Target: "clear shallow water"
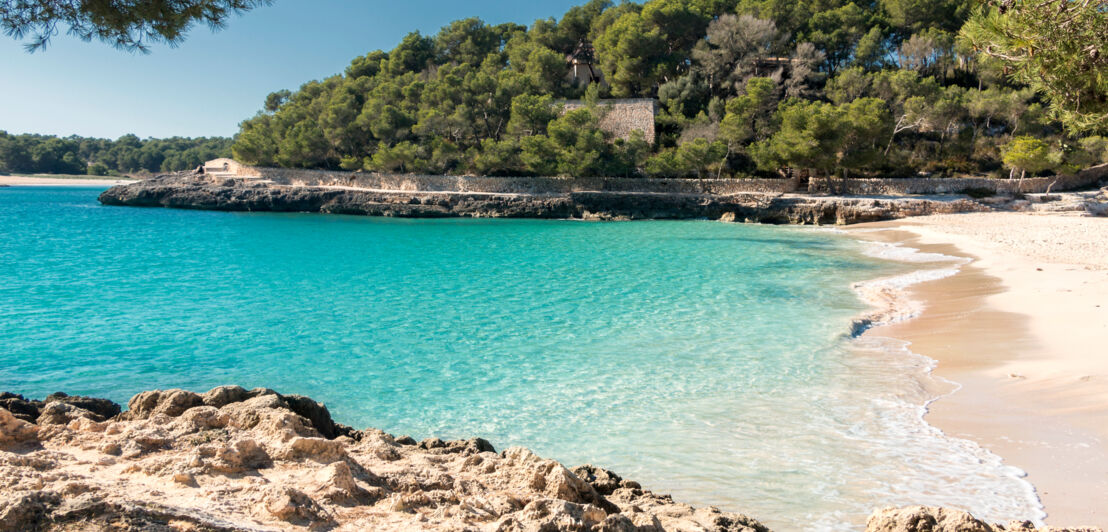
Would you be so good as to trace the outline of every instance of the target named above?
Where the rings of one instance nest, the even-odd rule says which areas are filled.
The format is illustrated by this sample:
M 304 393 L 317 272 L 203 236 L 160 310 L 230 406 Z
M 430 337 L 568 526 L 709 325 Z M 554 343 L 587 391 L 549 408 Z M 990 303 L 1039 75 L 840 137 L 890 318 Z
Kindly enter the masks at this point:
M 852 318 L 865 308 L 849 289 L 852 282 L 906 270 L 901 266 L 866 257 L 852 240 L 810 230 L 702 222 L 599 223 L 504 220 L 397 220 L 334 216 L 231 213 L 104 207 L 94 202 L 98 189 L 0 189 L 0 388 L 39 397 L 55 391 L 108 397 L 123 403 L 140 390 L 173 387 L 200 390 L 227 383 L 305 394 L 326 403 L 340 422 L 423 438 L 484 436 L 498 446 L 523 445 L 569 464 L 593 462 L 684 500 L 748 513 L 779 529 L 858 529 L 875 506 L 912 503 L 955 505 L 998 519 L 1032 517 L 1037 503 L 1013 471 L 969 442 L 946 438 L 918 418 L 929 395 L 921 383 L 930 364 L 893 341 L 845 339 Z

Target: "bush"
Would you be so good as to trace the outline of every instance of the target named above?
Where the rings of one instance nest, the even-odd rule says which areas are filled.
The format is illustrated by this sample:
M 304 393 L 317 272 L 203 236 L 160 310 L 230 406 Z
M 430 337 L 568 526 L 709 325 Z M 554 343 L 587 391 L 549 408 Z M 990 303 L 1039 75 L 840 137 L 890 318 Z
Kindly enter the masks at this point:
M 101 176 L 105 176 L 110 175 L 110 170 L 104 163 L 98 162 L 88 166 L 87 173 L 88 175 Z

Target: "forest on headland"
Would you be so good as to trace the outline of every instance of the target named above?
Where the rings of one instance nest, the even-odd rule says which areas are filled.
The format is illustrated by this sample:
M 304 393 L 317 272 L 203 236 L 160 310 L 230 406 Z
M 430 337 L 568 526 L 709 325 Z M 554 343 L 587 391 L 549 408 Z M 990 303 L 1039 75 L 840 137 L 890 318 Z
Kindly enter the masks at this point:
M 74 136 L 64 137 L 30 134 L 13 135 L 0 130 L 0 173 L 43 174 L 77 174 L 98 175 L 147 174 L 178 171 L 196 168 L 205 161 L 220 157 L 230 157 L 232 139 L 219 137 L 205 138 L 192 138 L 142 139 L 130 133 L 115 140 Z
M 1072 172 L 1108 159 L 1108 0 L 650 0 L 644 3 L 591 0 L 556 18 L 538 19 L 530 27 L 512 23 L 489 25 L 476 18 L 454 21 L 432 36 L 411 32 L 391 51 L 374 51 L 353 60 L 343 73 L 268 95 L 259 114 L 242 122 L 235 138 L 142 139 L 130 134 L 116 140 L 0 133 L 0 172 L 111 175 L 185 170 L 212 158 L 232 156 L 249 165 L 433 174 L 693 177 L 772 177 L 796 174 L 852 176 L 977 175 L 1008 177 Z M 195 19 L 218 27 L 230 12 L 245 11 L 268 0 L 229 3 L 211 13 L 185 10 L 159 24 L 147 24 L 152 13 L 93 3 L 64 16 L 23 6 L 0 17 L 0 25 L 9 36 L 30 36 L 29 50 L 43 47 L 61 20 L 86 41 L 95 37 L 125 49 L 142 49 L 151 41 L 179 42 Z M 657 101 L 653 135 L 616 135 L 605 125 L 613 98 L 645 98 Z M 584 101 L 566 112 L 566 100 Z
M 817 175 L 1023 175 L 1070 172 L 1108 159 L 1103 110 L 1108 101 L 1102 21 L 1106 18 L 1101 3 L 1049 1 L 1046 15 L 964 0 L 654 0 L 642 3 L 595 0 L 571 9 L 560 19 L 539 19 L 529 27 L 516 24 L 489 25 L 476 18 L 454 21 L 432 37 L 410 32 L 392 51 L 375 51 L 354 59 L 344 73 L 269 95 L 260 114 L 242 123 L 232 149 L 236 159 L 255 165 L 437 174 L 708 177 L 779 176 L 793 169 Z M 642 137 L 614 138 L 598 126 L 608 98 L 657 98 L 655 142 Z M 565 113 L 558 102 L 579 99 L 592 105 Z M 1042 25 L 1061 15 L 1061 19 L 1048 38 Z M 1085 4 L 1074 16 L 1065 9 Z

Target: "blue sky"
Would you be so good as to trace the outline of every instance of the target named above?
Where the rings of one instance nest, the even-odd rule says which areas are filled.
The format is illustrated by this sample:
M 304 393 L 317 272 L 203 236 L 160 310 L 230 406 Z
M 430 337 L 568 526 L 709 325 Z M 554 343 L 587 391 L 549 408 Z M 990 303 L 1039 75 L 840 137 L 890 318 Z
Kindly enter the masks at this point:
M 129 132 L 145 137 L 234 135 L 240 121 L 258 112 L 267 93 L 284 88 L 295 89 L 305 82 L 341 72 L 354 57 L 375 49 L 390 50 L 407 33 L 414 30 L 433 34 L 450 21 L 475 15 L 490 23 L 516 22 L 528 25 L 536 19 L 560 15 L 582 0 L 480 0 L 459 2 L 447 0 L 276 0 L 274 4 L 231 19 L 225 28 L 214 33 L 204 26 L 195 27 L 179 47 L 155 46 L 150 54 L 124 52 L 100 42 L 84 42 L 59 34 L 45 51 L 26 53 L 19 41 L 0 35 L 0 129 L 13 133 L 35 133 L 116 138 Z

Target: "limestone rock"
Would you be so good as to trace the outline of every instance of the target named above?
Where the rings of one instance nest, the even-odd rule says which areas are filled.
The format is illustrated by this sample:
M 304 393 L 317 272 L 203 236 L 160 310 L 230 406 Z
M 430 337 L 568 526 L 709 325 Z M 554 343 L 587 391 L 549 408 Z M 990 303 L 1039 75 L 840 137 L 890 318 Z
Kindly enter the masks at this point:
M 80 419 L 99 420 L 100 416 L 92 412 L 70 404 L 59 402 L 52 402 L 46 404 L 42 409 L 37 421 L 38 425 L 67 425 L 72 421 Z
M 615 490 L 619 488 L 622 478 L 613 472 L 591 465 L 587 465 L 578 466 L 570 470 L 573 474 L 592 485 L 596 491 L 602 495 L 611 495 Z
M 120 405 L 112 401 L 105 399 L 80 396 L 70 396 L 61 392 L 57 392 L 45 398 L 43 402 L 47 404 L 56 402 L 68 404 L 86 411 L 94 415 L 88 418 L 98 422 L 105 421 L 114 417 L 121 413 Z
M 43 403 L 40 401 L 31 401 L 20 395 L 7 392 L 2 392 L 0 395 L 0 408 L 8 411 L 18 419 L 32 423 L 35 423 L 40 413 Z
M 372 503 L 382 494 L 382 490 L 375 486 L 369 486 L 373 490 L 366 489 L 359 485 L 353 474 L 351 467 L 345 462 L 334 462 L 319 471 L 314 475 L 314 487 L 313 494 L 332 503 L 346 506 Z
M 0 409 L 0 450 L 6 449 L 12 446 L 36 440 L 38 432 L 38 427 L 26 421 L 16 418 L 12 413 L 5 409 Z
M 267 496 L 264 502 L 266 510 L 278 519 L 302 526 L 316 528 L 334 521 L 328 511 L 319 505 L 303 492 L 294 488 L 286 487 L 272 490 Z
M 54 405 L 44 421 L 48 424 L 65 424 L 74 419 L 85 418 L 100 422 L 113 418 L 120 413 L 120 406 L 110 400 L 79 396 L 72 396 L 59 392 L 52 394 L 42 401 L 31 400 L 17 394 L 2 392 L 0 396 L 0 409 L 6 409 L 18 418 L 33 423 L 38 422 L 44 411 Z
M 232 179 L 215 182 L 206 176 L 183 173 L 158 177 L 108 189 L 97 198 L 102 204 L 238 211 L 306 212 L 399 217 L 493 217 L 619 220 L 642 219 L 705 219 L 800 224 L 844 224 L 893 219 L 926 214 L 987 211 L 993 208 L 971 200 L 955 197 L 823 197 L 762 192 L 716 194 L 708 193 L 638 193 L 632 190 L 560 191 L 553 193 L 482 193 L 365 189 L 294 185 Z
M 201 399 L 204 405 L 219 408 L 235 402 L 241 402 L 254 396 L 250 392 L 239 386 L 219 386 L 201 395 Z
M 594 488 L 557 462 L 539 457 L 526 448 L 514 447 L 504 451 L 503 456 L 507 463 L 523 473 L 520 477 L 528 483 L 528 487 L 537 492 L 542 493 L 550 497 L 571 502 L 595 502 L 599 497 Z
M 527 523 L 529 529 L 550 530 L 563 530 L 570 531 L 574 530 L 589 531 L 607 519 L 608 515 L 603 509 L 587 504 L 577 504 L 563 500 L 553 499 L 539 499 L 528 504 L 521 513 L 520 521 Z
M 33 530 L 37 528 L 38 524 L 47 521 L 49 512 L 61 503 L 61 496 L 57 493 L 45 491 L 36 491 L 13 494 L 0 498 L 0 530 Z
M 206 454 L 213 459 L 205 462 L 210 470 L 227 473 L 238 473 L 250 470 L 256 470 L 268 468 L 273 465 L 272 459 L 263 447 L 256 440 L 249 438 L 243 438 L 209 451 L 201 450 L 201 456 Z
M 355 432 L 333 422 L 325 406 L 308 398 L 281 395 L 271 390 L 221 387 L 202 394 L 179 390 L 143 392 L 131 399 L 128 411 L 101 422 L 111 405 L 59 395 L 44 403 L 5 393 L 0 400 L 41 424 L 24 421 L 6 408 L 0 409 L 0 448 L 18 448 L 16 452 L 0 452 L 0 530 L 279 530 L 288 528 L 370 530 L 587 530 L 596 532 L 670 530 L 711 531 L 764 531 L 753 519 L 708 508 L 695 508 L 655 495 L 607 470 L 587 465 L 572 471 L 520 447 L 499 453 L 484 439 L 445 441 L 432 437 L 417 445 L 413 438 L 398 438 L 373 428 Z
M 171 417 L 175 417 L 180 415 L 190 408 L 203 405 L 203 401 L 199 395 L 195 393 L 177 389 L 172 390 L 143 392 L 133 397 L 128 403 L 128 410 L 124 416 L 128 419 L 148 419 L 156 414 L 163 414 Z
M 315 401 L 310 398 L 298 395 L 281 396 L 287 403 L 290 410 L 299 415 L 309 420 L 312 426 L 325 438 L 332 439 L 349 432 L 349 428 L 338 425 L 333 421 L 327 408 L 321 403 Z
M 446 442 L 444 446 L 447 452 L 457 452 L 465 454 L 490 453 L 495 453 L 496 451 L 492 444 L 482 438 L 473 438 L 466 440 L 457 440 Z
M 344 445 L 340 442 L 322 438 L 298 437 L 289 441 L 282 458 L 289 460 L 310 460 L 320 463 L 327 464 L 346 459 L 347 455 Z
M 1099 528 L 1078 527 L 1072 528 L 1059 528 L 1055 527 L 1037 528 L 1030 522 L 1013 521 L 1005 525 L 987 523 L 976 518 L 964 511 L 933 507 L 914 506 L 901 508 L 888 508 L 874 512 L 868 520 L 866 531 L 871 532 L 1099 532 Z

